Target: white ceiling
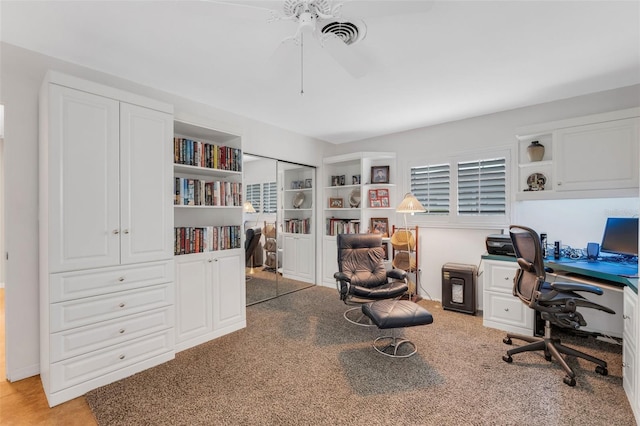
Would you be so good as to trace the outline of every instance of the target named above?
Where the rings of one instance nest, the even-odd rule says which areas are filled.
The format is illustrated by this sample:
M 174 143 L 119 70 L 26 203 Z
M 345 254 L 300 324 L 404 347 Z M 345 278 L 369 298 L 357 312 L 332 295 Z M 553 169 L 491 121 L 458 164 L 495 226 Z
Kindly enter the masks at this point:
M 354 57 L 366 65 L 366 75 L 356 79 L 341 67 L 309 36 L 304 43 L 304 93 L 301 97 L 300 47 L 280 44 L 281 40 L 295 33 L 297 25 L 289 21 L 268 22 L 269 8 L 280 9 L 283 1 L 13 1 L 1 0 L 1 39 L 6 42 L 147 85 L 303 134 L 338 144 L 345 142 L 640 83 L 640 1 L 372 1 L 344 0 L 343 16 L 349 20 L 364 19 L 368 31 L 365 40 L 351 47 Z

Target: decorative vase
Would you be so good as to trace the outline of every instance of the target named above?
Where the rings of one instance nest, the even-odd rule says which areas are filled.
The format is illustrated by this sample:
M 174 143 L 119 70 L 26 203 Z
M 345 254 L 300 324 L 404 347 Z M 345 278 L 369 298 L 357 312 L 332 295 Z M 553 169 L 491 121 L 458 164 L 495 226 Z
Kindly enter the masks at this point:
M 539 141 L 532 141 L 530 145 L 527 148 L 527 150 L 530 161 L 540 161 L 544 158 L 545 149 L 544 145 L 540 144 Z

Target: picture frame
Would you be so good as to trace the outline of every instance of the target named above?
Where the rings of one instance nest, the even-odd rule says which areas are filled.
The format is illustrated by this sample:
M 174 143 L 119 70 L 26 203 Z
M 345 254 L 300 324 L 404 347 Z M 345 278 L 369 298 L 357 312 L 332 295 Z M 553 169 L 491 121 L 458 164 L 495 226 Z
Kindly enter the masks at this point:
M 361 175 L 359 174 L 357 175 L 353 175 L 352 178 L 352 184 L 355 185 L 359 185 L 361 182 Z
M 343 198 L 329 198 L 329 208 L 342 208 L 344 207 Z
M 389 166 L 371 166 L 371 184 L 382 183 L 389 183 Z
M 371 208 L 386 208 L 390 207 L 389 193 L 388 189 L 369 189 L 369 204 Z
M 304 188 L 312 188 L 312 179 L 310 178 L 306 178 L 304 182 Z
M 382 237 L 388 237 L 389 233 L 389 227 L 388 218 L 373 218 L 373 216 L 370 220 L 370 233 L 377 234 L 382 234 Z
M 340 175 L 340 179 L 339 184 L 342 186 L 344 186 L 346 182 L 346 176 L 344 175 Z
M 334 175 L 332 176 L 331 177 L 331 186 L 339 186 L 339 181 L 340 183 L 339 176 Z

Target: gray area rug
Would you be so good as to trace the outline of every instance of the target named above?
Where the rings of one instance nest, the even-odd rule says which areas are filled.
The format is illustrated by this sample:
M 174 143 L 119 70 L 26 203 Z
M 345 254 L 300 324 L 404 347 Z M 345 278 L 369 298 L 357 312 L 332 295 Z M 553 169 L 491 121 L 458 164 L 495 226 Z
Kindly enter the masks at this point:
M 434 316 L 434 324 L 406 329 L 402 333 L 417 344 L 419 353 L 407 359 L 393 359 L 379 354 L 370 346 L 381 330 L 350 325 L 341 317 L 346 307 L 338 298 L 336 290 L 322 287 L 313 287 L 247 308 L 247 328 L 177 354 L 175 360 L 90 392 L 85 396 L 100 425 L 500 425 L 634 425 L 635 421 L 622 387 L 621 345 L 563 335 L 564 342 L 603 358 L 609 363 L 609 377 L 596 374 L 591 363 L 571 357 L 567 361 L 577 372 L 577 385 L 572 388 L 563 383 L 564 372 L 556 364 L 547 362 L 541 352 L 515 355 L 513 364 L 504 363 L 501 358 L 508 346 L 502 343 L 504 332 L 482 326 L 482 318 L 444 310 L 436 302 L 420 301 Z

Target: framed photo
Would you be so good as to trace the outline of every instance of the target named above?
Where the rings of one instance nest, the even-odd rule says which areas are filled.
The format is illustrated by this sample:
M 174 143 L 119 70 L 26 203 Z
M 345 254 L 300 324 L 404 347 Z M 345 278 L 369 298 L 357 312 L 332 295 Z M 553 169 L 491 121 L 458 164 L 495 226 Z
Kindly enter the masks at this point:
M 339 176 L 332 176 L 331 179 L 331 186 L 339 186 Z
M 307 188 L 312 188 L 312 179 L 310 178 L 306 179 L 305 179 L 304 183 L 304 187 Z
M 370 218 L 370 232 L 376 234 L 382 234 L 383 238 L 388 236 L 389 225 L 388 222 L 388 218 Z
M 346 176 L 344 175 L 342 175 L 340 176 L 339 185 L 344 186 L 346 182 Z
M 389 183 L 389 166 L 371 166 L 371 183 Z
M 389 197 L 389 193 L 388 189 L 369 189 L 369 203 L 371 208 L 375 208 L 390 207 Z
M 341 198 L 330 198 L 329 201 L 329 208 L 343 208 L 343 199 Z
M 352 178 L 352 184 L 355 185 L 360 184 L 361 182 L 361 175 L 357 174 L 359 175 L 353 175 Z

